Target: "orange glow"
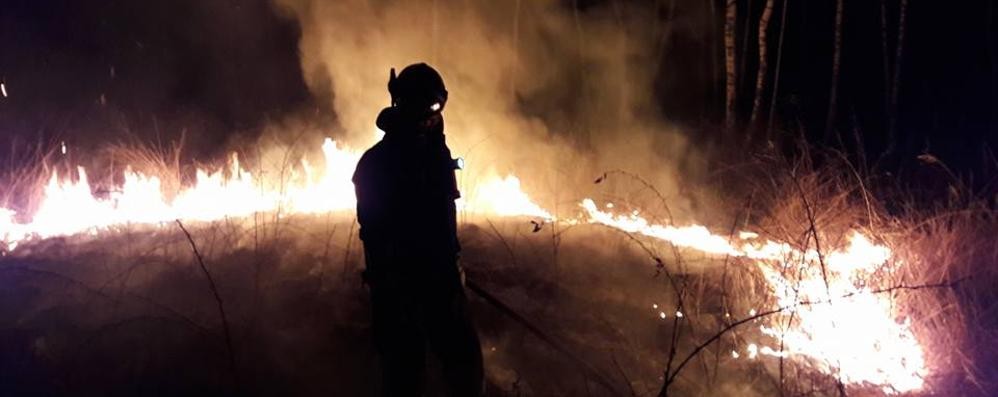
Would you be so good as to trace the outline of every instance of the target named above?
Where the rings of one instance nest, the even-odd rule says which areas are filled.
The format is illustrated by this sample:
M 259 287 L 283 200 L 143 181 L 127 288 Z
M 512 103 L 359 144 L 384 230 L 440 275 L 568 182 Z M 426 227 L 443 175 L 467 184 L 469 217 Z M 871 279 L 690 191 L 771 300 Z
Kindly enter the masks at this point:
M 548 220 L 554 220 L 554 215 L 532 202 L 528 195 L 521 190 L 520 180 L 512 175 L 508 175 L 504 178 L 493 178 L 473 188 L 468 200 L 461 199 L 458 204 L 461 209 L 471 212 L 476 212 L 501 216 L 530 216 L 542 218 Z
M 302 158 L 299 166 L 290 170 L 282 181 L 266 180 L 242 168 L 238 156 L 233 154 L 224 168 L 215 170 L 197 169 L 194 184 L 177 192 L 172 200 L 167 200 L 158 177 L 135 172 L 130 169 L 124 171 L 124 183 L 106 198 L 94 197 L 86 170 L 77 167 L 75 178 L 64 178 L 53 172 L 44 190 L 41 203 L 28 223 L 16 223 L 14 210 L 0 208 L 0 240 L 10 250 L 29 238 L 46 238 L 98 231 L 111 226 L 130 224 L 155 224 L 174 220 L 207 221 L 250 216 L 255 213 L 278 211 L 287 214 L 307 214 L 353 210 L 356 204 L 351 176 L 362 153 L 339 145 L 327 137 L 322 146 L 324 164 L 320 169 Z M 534 203 L 520 188 L 520 180 L 510 174 L 504 178 L 492 177 L 470 188 L 473 199 L 459 203 L 462 209 L 477 213 L 501 216 L 534 216 L 553 220 L 552 215 Z
M 914 391 L 923 388 L 928 371 L 921 345 L 912 331 L 910 318 L 900 318 L 888 295 L 871 293 L 870 276 L 879 271 L 895 269 L 903 264 L 893 258 L 890 249 L 855 231 L 846 237 L 847 246 L 829 248 L 823 257 L 827 274 L 822 276 L 816 251 L 801 252 L 786 243 L 769 240 L 747 230 L 730 237 L 715 234 L 702 225 L 673 226 L 652 224 L 635 209 L 625 214 L 610 213 L 615 207 L 611 202 L 599 207 L 591 198 L 581 201 L 582 218 L 560 219 L 531 200 L 515 175 L 485 177 L 472 186 L 462 186 L 467 194 L 457 204 L 463 211 L 494 216 L 528 216 L 574 224 L 581 222 L 599 224 L 710 254 L 746 258 L 759 269 L 776 304 L 788 310 L 759 319 L 762 336 L 739 351 L 731 351 L 734 358 L 764 359 L 768 357 L 789 357 L 850 384 L 876 385 L 888 393 Z M 198 169 L 194 183 L 171 195 L 164 194 L 160 178 L 125 169 L 123 184 L 107 197 L 95 197 L 85 169 L 77 168 L 75 178 L 66 178 L 54 173 L 48 179 L 39 206 L 28 222 L 19 223 L 15 212 L 0 207 L 0 241 L 10 251 L 30 239 L 98 232 L 109 227 L 128 224 L 156 224 L 177 220 L 207 221 L 243 217 L 262 212 L 305 214 L 352 210 L 356 203 L 351 177 L 362 152 L 341 146 L 328 137 L 322 145 L 323 163 L 320 168 L 303 159 L 279 181 L 267 180 L 242 168 L 238 156 L 232 155 L 224 168 L 214 170 Z M 799 263 L 799 272 L 781 272 L 786 263 Z M 656 316 L 667 318 L 666 312 L 653 303 Z M 758 307 L 759 313 L 775 308 Z M 679 319 L 687 313 L 675 311 Z M 747 312 L 754 316 L 756 307 Z
M 740 232 L 730 243 L 727 237 L 716 235 L 700 225 L 680 227 L 653 224 L 635 214 L 616 215 L 600 210 L 592 200 L 586 199 L 581 204 L 591 222 L 669 242 L 677 246 L 714 254 L 729 255 L 751 259 L 762 273 L 778 306 L 788 309 L 760 320 L 764 325 L 759 328 L 773 343 L 758 341 L 747 345 L 746 352 L 750 359 L 764 356 L 801 358 L 819 371 L 838 377 L 845 384 L 878 385 L 888 394 L 920 390 L 928 373 L 923 350 L 912 330 L 910 318 L 900 318 L 888 294 L 873 294 L 870 276 L 877 271 L 894 269 L 903 264 L 893 259 L 889 248 L 875 244 L 862 234 L 853 231 L 847 238 L 848 246 L 832 248 L 824 253 L 827 280 L 826 284 L 816 250 L 801 252 L 784 243 L 760 239 L 756 233 Z M 781 272 L 782 264 L 804 262 L 799 267 L 800 274 L 790 277 L 789 272 Z M 776 349 L 782 338 L 784 351 Z M 750 309 L 749 315 L 754 316 L 757 309 Z

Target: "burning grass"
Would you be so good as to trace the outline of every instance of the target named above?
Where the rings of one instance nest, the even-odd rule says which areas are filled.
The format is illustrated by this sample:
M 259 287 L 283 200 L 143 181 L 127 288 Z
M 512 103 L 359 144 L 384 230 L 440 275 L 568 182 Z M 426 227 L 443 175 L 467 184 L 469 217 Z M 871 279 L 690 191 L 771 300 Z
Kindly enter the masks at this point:
M 991 344 L 995 329 L 994 304 L 995 214 L 968 196 L 948 210 L 923 210 L 882 199 L 892 186 L 864 176 L 842 160 L 816 167 L 809 161 L 762 158 L 720 179 L 725 187 L 721 202 L 735 203 L 711 217 L 728 221 L 720 227 L 683 227 L 698 214 L 672 214 L 668 198 L 632 174 L 613 172 L 598 178 L 596 201 L 541 218 L 499 212 L 468 215 L 461 229 L 465 266 L 472 277 L 612 384 L 613 391 L 586 378 L 577 364 L 483 302 L 473 298 L 494 393 L 515 395 L 604 394 L 663 395 L 782 395 L 973 394 L 987 395 L 995 390 Z M 244 395 L 274 392 L 372 394 L 376 369 L 368 339 L 365 294 L 357 276 L 363 258 L 350 212 L 263 210 L 187 223 L 204 259 L 205 271 L 199 270 L 185 235 L 172 223 L 105 225 L 98 232 L 26 241 L 3 260 L 0 273 L 8 290 L 0 328 L 17 335 L 8 342 L 25 353 L 4 363 L 21 369 L 24 379 L 56 379 L 49 391 L 127 392 L 169 380 L 178 390 L 237 390 Z M 182 175 L 160 152 L 148 151 L 130 156 L 165 174 Z M 156 371 L 194 363 L 196 368 L 176 373 L 177 379 L 161 379 Z M 216 306 L 223 306 L 232 330 L 225 332 Z M 14 380 L 3 388 L 42 387 Z M 217 300 L 204 276 L 210 272 L 217 287 Z M 538 209 L 517 186 L 515 196 Z M 231 337 L 231 353 L 226 349 L 225 336 Z
M 974 272 L 961 261 L 981 252 L 948 252 L 950 259 L 933 258 L 930 251 L 943 248 L 929 242 L 942 237 L 938 244 L 950 244 L 957 235 L 979 249 L 994 249 L 993 244 L 967 229 L 989 224 L 985 217 L 946 225 L 916 225 L 925 216 L 910 210 L 892 214 L 869 186 L 885 184 L 861 178 L 848 162 L 835 160 L 817 170 L 806 160 L 791 164 L 763 160 L 765 178 L 754 179 L 765 183 L 751 187 L 751 202 L 742 215 L 765 238 L 786 243 L 804 254 L 770 263 L 758 263 L 769 290 L 749 313 L 777 311 L 758 328 L 762 335 L 751 336 L 759 353 L 778 357 L 779 384 L 793 395 L 812 391 L 800 382 L 787 382 L 803 374 L 823 373 L 831 384 L 826 393 L 948 393 L 961 352 L 966 350 L 966 325 L 954 293 L 956 287 Z M 750 279 L 750 288 L 759 289 L 757 279 Z M 795 356 L 806 360 L 787 360 Z

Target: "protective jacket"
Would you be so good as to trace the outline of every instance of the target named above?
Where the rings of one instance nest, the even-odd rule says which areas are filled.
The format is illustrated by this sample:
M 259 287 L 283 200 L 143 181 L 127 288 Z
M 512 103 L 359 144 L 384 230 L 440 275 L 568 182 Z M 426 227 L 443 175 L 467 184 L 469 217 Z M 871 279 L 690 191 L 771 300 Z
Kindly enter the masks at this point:
M 457 265 L 457 256 L 460 249 L 457 238 L 455 201 L 459 196 L 455 176 L 455 164 L 446 145 L 441 122 L 436 132 L 420 133 L 398 113 L 398 108 L 392 107 L 381 111 L 377 124 L 387 135 L 362 156 L 353 176 L 358 202 L 357 212 L 366 260 L 365 280 L 370 288 L 374 339 L 381 359 L 383 396 L 395 397 L 422 396 L 425 385 L 426 362 L 425 355 L 427 346 L 438 357 L 449 396 L 476 397 L 481 395 L 484 376 L 479 340 L 465 309 L 466 302 Z
M 367 267 L 365 275 L 369 282 L 376 282 L 390 276 L 410 277 L 431 274 L 450 273 L 456 266 L 456 259 L 460 248 L 457 237 L 455 200 L 460 197 L 456 182 L 454 161 L 446 144 L 441 123 L 439 131 L 419 134 L 415 126 L 406 123 L 395 108 L 389 107 L 381 112 L 376 123 L 386 133 L 383 139 L 363 154 L 353 177 L 358 202 L 357 212 L 361 238 L 364 244 Z

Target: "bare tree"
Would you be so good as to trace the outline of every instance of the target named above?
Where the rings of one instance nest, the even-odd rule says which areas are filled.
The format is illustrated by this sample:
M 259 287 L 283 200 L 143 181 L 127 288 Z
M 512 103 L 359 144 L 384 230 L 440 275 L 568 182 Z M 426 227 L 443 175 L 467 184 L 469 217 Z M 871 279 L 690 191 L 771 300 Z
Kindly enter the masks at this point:
M 752 21 L 752 17 L 754 8 L 752 0 L 742 0 L 745 5 L 743 9 L 744 19 L 742 33 L 740 38 L 736 29 L 735 37 L 740 43 L 736 44 L 736 58 L 739 65 L 737 70 L 737 79 L 736 84 L 739 89 L 745 89 L 744 80 L 747 74 L 747 64 L 749 45 L 749 40 L 751 35 Z M 737 21 L 735 26 L 737 27 Z
M 988 41 L 988 47 L 990 48 L 991 72 L 992 93 L 991 98 L 992 106 L 998 106 L 998 41 L 995 40 L 998 33 L 994 28 L 994 24 L 996 16 L 995 11 L 995 1 L 989 2 L 988 13 L 988 23 L 987 27 Z M 991 112 L 991 129 L 993 134 L 998 134 L 998 114 Z
M 836 118 L 838 86 L 840 72 L 842 37 L 842 25 L 844 5 L 844 0 L 836 0 L 836 9 L 834 29 L 834 49 L 832 63 L 832 75 L 830 87 L 828 107 L 825 129 L 825 136 L 826 142 L 831 136 L 833 131 Z
M 737 9 L 737 0 L 726 0 L 725 13 L 724 38 L 725 58 L 726 86 L 725 128 L 730 132 L 733 131 L 735 123 L 736 87 L 736 77 L 735 44 Z
M 777 47 L 777 56 L 773 82 L 773 92 L 771 98 L 770 108 L 766 134 L 766 139 L 772 139 L 772 128 L 774 123 L 777 100 L 779 93 L 780 77 L 782 65 L 782 59 L 788 9 L 789 7 L 789 0 L 784 0 L 781 12 L 780 32 Z
M 715 40 L 720 37 L 718 34 L 718 25 L 717 14 L 718 5 L 716 0 L 707 1 L 708 6 L 706 10 L 711 42 L 707 47 L 710 48 L 709 65 L 711 87 L 711 94 L 710 99 L 706 105 L 709 113 L 713 110 L 721 90 L 721 86 L 723 79 L 720 75 L 719 56 L 723 51 L 723 46 L 714 46 Z
M 889 151 L 894 148 L 897 123 L 897 118 L 898 96 L 904 45 L 907 8 L 909 0 L 900 0 L 899 16 L 897 40 L 894 64 L 893 78 L 890 95 L 890 107 L 888 111 L 889 119 L 888 131 L 889 143 Z
M 884 94 L 884 111 L 889 121 L 890 101 L 891 84 L 890 69 L 891 65 L 889 55 L 887 30 L 888 32 L 887 0 L 880 0 L 880 18 L 882 60 L 883 72 Z M 888 140 L 894 137 L 888 136 Z
M 520 26 L 519 28 L 521 7 L 521 0 L 516 0 L 514 6 L 512 41 L 513 50 L 510 75 L 510 97 L 515 98 L 517 93 L 516 90 L 516 81 L 519 59 L 519 34 Z
M 770 23 L 774 4 L 774 0 L 766 0 L 764 9 L 759 21 L 758 36 L 758 46 L 759 64 L 757 70 L 755 91 L 756 90 L 750 121 L 754 127 L 761 111 L 765 85 L 765 78 L 768 72 L 767 33 Z

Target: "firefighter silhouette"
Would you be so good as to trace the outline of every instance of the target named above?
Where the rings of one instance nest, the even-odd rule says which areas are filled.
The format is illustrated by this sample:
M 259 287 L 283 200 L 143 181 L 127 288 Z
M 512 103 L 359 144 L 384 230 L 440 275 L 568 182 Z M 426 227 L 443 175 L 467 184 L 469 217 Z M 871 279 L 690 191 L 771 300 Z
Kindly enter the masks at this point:
M 442 114 L 448 95 L 439 72 L 424 63 L 407 66 L 397 76 L 392 68 L 388 85 L 392 105 L 382 110 L 377 119 L 377 125 L 386 135 L 363 155 L 353 175 L 357 199 L 357 212 L 366 263 L 364 278 L 370 289 L 374 338 L 380 357 L 383 378 L 382 389 L 385 396 L 421 396 L 425 387 L 427 347 L 438 358 L 443 370 L 442 377 L 451 396 L 478 396 L 482 394 L 483 382 L 482 358 L 478 337 L 466 313 L 466 299 L 457 262 L 460 248 L 457 236 L 455 200 L 460 197 L 455 178 L 456 163 L 446 145 Z

